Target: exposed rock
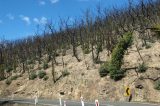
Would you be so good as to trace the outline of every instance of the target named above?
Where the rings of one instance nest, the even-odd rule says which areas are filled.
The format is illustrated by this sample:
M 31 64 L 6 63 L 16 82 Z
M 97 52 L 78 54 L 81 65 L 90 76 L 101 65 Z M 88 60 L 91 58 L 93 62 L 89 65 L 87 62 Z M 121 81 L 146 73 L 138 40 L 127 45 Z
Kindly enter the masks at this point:
M 143 89 L 145 87 L 142 85 L 142 81 L 141 80 L 137 80 L 139 81 L 135 82 L 135 88 L 139 89 Z
M 60 95 L 65 95 L 64 91 L 62 91 L 61 90 Z
M 144 88 L 143 85 L 139 84 L 135 85 L 135 87 L 139 89 L 143 89 Z

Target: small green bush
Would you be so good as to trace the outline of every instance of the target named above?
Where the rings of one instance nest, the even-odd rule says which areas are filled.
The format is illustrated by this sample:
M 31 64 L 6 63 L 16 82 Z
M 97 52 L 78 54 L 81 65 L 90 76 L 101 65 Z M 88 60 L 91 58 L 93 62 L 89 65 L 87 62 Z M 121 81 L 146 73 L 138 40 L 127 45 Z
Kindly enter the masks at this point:
M 6 78 L 3 77 L 2 79 L 0 76 L 0 81 L 2 81 L 6 79 Z
M 67 69 L 64 69 L 62 72 L 62 76 L 64 77 L 69 75 L 70 74 Z
M 43 65 L 43 69 L 46 70 L 48 67 L 48 63 L 44 63 Z
M 85 54 L 89 54 L 90 52 L 89 47 L 85 46 L 87 47 L 82 47 L 83 53 Z
M 31 80 L 35 80 L 33 79 L 37 78 L 37 74 L 35 72 L 31 72 L 30 76 L 29 74 L 29 79 Z
M 144 47 L 147 49 L 151 48 L 151 45 L 148 44 Z
M 43 77 L 47 74 L 46 73 L 45 71 L 39 71 L 38 76 L 40 79 L 45 78 Z
M 156 26 L 155 24 L 152 30 L 155 32 L 156 32 L 156 36 L 159 40 L 160 36 L 160 24 L 156 24 Z
M 90 52 L 90 50 L 88 49 L 84 49 L 84 54 L 89 54 Z
M 16 80 L 19 76 L 20 75 L 14 75 L 16 76 L 11 76 L 10 80 L 11 79 L 12 80 Z
M 10 79 L 8 79 L 4 82 L 8 85 L 10 85 L 12 82 L 12 80 Z
M 43 80 L 45 81 L 49 79 L 49 77 L 48 76 L 44 76 Z
M 102 52 L 103 50 L 102 46 L 102 42 L 99 42 L 97 45 L 96 51 L 98 52 Z
M 124 76 L 125 72 L 126 71 L 119 69 L 121 70 L 117 70 L 113 68 L 113 69 L 114 70 L 110 71 L 110 75 L 111 79 L 114 79 L 116 81 L 121 80 L 125 75 Z
M 146 66 L 147 65 L 143 63 L 139 65 L 138 68 L 138 72 L 140 73 L 147 72 L 145 71 L 149 68 Z
M 28 65 L 34 64 L 34 60 L 32 59 L 27 61 Z
M 155 83 L 155 88 L 156 90 L 160 90 L 160 80 Z
M 14 69 L 10 66 L 6 68 L 6 72 L 8 73 L 12 71 Z
M 101 66 L 99 69 L 99 73 L 101 77 L 102 77 L 106 76 L 109 72 L 108 67 L 108 63 L 106 63 L 102 65 Z

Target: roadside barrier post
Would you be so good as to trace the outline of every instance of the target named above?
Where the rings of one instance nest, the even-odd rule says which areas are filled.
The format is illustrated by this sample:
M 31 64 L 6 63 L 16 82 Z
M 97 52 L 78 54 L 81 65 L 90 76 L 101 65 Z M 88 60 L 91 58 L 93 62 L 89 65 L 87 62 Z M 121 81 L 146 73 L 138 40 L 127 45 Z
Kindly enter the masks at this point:
M 60 106 L 62 106 L 62 102 L 60 97 L 59 100 Z
M 64 106 L 66 106 L 66 101 L 64 101 Z
M 99 106 L 99 104 L 98 100 L 95 100 L 95 105 L 98 106 Z
M 38 97 L 36 95 L 35 97 L 35 106 L 37 105 L 38 101 Z
M 81 102 L 82 106 L 84 106 L 84 103 L 82 95 L 81 97 Z

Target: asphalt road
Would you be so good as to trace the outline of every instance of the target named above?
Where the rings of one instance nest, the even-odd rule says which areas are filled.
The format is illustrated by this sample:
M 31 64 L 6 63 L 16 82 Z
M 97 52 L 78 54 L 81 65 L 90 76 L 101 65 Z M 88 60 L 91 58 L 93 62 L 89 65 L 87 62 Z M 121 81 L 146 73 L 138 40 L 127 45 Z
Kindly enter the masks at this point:
M 129 102 L 101 102 L 100 101 L 99 106 L 160 106 L 160 104 L 153 104 L 145 103 Z M 35 104 L 35 100 L 31 99 L 20 99 L 10 100 L 4 99 L 0 99 L 0 103 L 4 102 L 7 103 L 9 101 L 12 103 L 29 104 L 33 104 L 33 105 Z M 41 105 L 48 106 L 60 106 L 59 101 L 60 100 L 49 100 L 39 99 L 38 102 L 37 106 L 39 105 L 43 106 Z M 80 101 L 73 101 L 67 100 L 63 100 L 61 101 L 66 101 L 66 106 L 82 106 Z M 93 102 L 84 102 L 84 106 L 95 106 L 95 103 Z M 62 105 L 63 106 L 63 102 Z

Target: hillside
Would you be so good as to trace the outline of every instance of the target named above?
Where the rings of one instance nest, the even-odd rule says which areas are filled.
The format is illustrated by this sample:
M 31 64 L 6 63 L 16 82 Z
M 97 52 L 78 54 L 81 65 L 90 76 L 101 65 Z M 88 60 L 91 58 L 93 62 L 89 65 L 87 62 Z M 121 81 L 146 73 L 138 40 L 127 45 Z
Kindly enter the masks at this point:
M 125 9 L 117 9 L 113 8 L 113 11 L 106 11 L 106 8 L 102 9 L 97 5 L 97 16 L 92 16 L 91 11 L 87 10 L 83 19 L 75 20 L 72 24 L 66 20 L 60 19 L 59 29 L 55 29 L 54 23 L 46 23 L 43 33 L 36 33 L 35 36 L 31 36 L 27 38 L 13 41 L 1 40 L 0 45 L 0 97 L 13 97 L 30 98 L 34 98 L 36 94 L 41 98 L 50 98 L 55 99 L 60 97 L 66 99 L 79 100 L 82 95 L 85 100 L 92 100 L 96 99 L 114 101 L 128 101 L 129 98 L 132 102 L 133 101 L 160 102 L 160 64 L 159 66 L 160 58 L 160 11 L 160 0 L 142 0 L 137 4 L 132 4 L 131 0 Z M 129 87 L 131 91 L 131 95 L 127 97 L 124 95 L 127 87 Z
M 141 73 L 137 74 L 134 69 L 128 70 L 125 77 L 121 80 L 116 82 L 108 76 L 101 78 L 98 71 L 100 64 L 95 64 L 92 62 L 91 53 L 85 55 L 85 61 L 83 55 L 82 51 L 78 46 L 78 52 L 79 58 L 83 61 L 79 62 L 74 58 L 72 56 L 71 50 L 68 50 L 66 56 L 64 56 L 65 69 L 69 72 L 69 76 L 63 77 L 54 84 L 52 80 L 51 71 L 51 61 L 49 64 L 49 68 L 45 70 L 49 78 L 47 81 L 37 78 L 34 80 L 29 80 L 27 73 L 26 73 L 21 77 L 14 81 L 10 85 L 6 85 L 4 80 L 0 82 L 0 95 L 3 97 L 10 96 L 14 93 L 14 97 L 19 97 L 26 98 L 24 97 L 33 98 L 39 91 L 39 98 L 52 98 L 57 99 L 61 97 L 65 99 L 79 100 L 82 95 L 86 100 L 92 100 L 96 99 L 114 101 L 126 101 L 126 97 L 124 95 L 126 85 L 130 87 L 132 91 L 133 97 L 132 101 L 139 101 L 156 102 L 160 102 L 160 91 L 154 89 L 155 82 L 149 79 L 141 79 L 144 78 L 152 78 L 154 79 L 160 77 L 160 64 L 159 66 L 160 58 L 160 45 L 159 41 L 154 43 L 150 43 L 151 47 L 147 49 L 143 47 L 139 43 L 140 52 L 142 56 L 148 67 L 149 67 L 145 73 Z M 129 49 L 127 54 L 125 54 L 124 59 L 124 63 L 123 67 L 129 68 L 136 67 L 142 62 L 136 49 L 135 45 L 132 45 Z M 61 64 L 55 66 L 56 73 L 56 77 L 60 76 L 62 70 L 64 70 Z M 101 62 L 106 61 L 107 51 L 103 50 L 100 54 L 100 58 Z M 58 56 L 56 59 L 58 63 L 62 63 L 62 56 Z M 142 89 L 136 88 L 137 84 L 142 86 Z M 88 64 L 89 68 L 88 70 L 86 69 L 85 62 Z M 36 64 L 35 67 L 36 69 Z

